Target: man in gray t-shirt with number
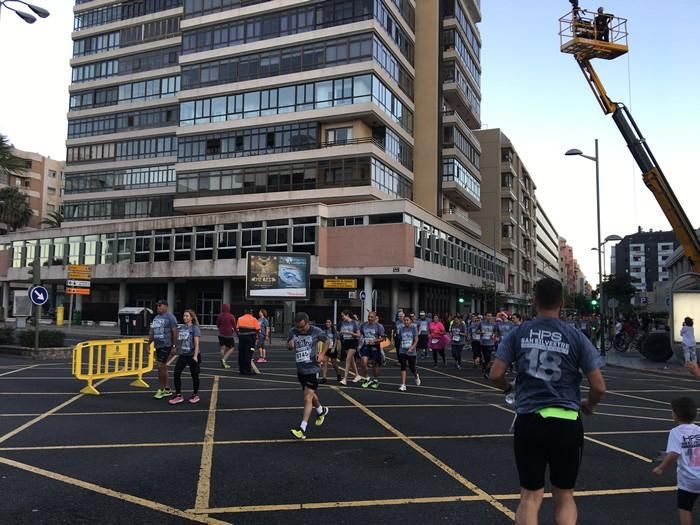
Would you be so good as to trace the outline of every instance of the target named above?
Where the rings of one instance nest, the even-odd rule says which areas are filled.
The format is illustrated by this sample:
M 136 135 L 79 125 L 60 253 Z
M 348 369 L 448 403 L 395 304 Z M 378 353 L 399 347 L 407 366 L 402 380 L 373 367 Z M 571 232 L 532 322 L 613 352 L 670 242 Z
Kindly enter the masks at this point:
M 556 520 L 558 524 L 574 525 L 577 519 L 577 511 L 573 495 L 583 449 L 583 428 L 579 411 L 590 416 L 605 392 L 605 383 L 599 368 L 601 363 L 598 353 L 589 340 L 576 328 L 569 326 L 559 319 L 562 302 L 562 286 L 559 280 L 546 278 L 536 282 L 535 291 L 536 318 L 517 327 L 500 343 L 490 375 L 495 385 L 508 393 L 514 387 L 506 380 L 506 370 L 514 361 L 517 372 L 515 387 L 515 409 L 517 414 L 514 426 L 514 448 L 521 489 L 521 498 L 516 517 L 518 523 L 537 523 L 539 511 L 544 496 L 545 472 L 549 466 Z M 581 370 L 586 376 L 590 386 L 587 401 L 580 400 Z
M 168 372 L 167 363 L 171 355 L 174 355 L 178 338 L 178 330 L 177 321 L 174 315 L 168 311 L 168 303 L 164 300 L 159 300 L 156 306 L 157 314 L 152 321 L 149 333 L 149 343 L 153 343 L 155 348 L 155 357 L 158 363 L 159 379 L 160 387 L 153 396 L 157 399 L 173 396 L 168 384 Z

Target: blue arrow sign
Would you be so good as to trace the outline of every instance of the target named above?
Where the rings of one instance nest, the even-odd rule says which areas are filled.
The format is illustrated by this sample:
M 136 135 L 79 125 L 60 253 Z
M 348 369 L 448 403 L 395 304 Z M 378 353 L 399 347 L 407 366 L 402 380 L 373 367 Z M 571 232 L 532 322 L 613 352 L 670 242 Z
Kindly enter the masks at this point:
M 360 297 L 361 301 L 365 301 L 367 296 L 366 292 L 363 289 L 360 293 Z
M 30 288 L 29 292 L 29 296 L 32 303 L 39 306 L 45 304 L 48 300 L 49 296 L 48 291 L 45 287 L 39 285 L 35 285 Z

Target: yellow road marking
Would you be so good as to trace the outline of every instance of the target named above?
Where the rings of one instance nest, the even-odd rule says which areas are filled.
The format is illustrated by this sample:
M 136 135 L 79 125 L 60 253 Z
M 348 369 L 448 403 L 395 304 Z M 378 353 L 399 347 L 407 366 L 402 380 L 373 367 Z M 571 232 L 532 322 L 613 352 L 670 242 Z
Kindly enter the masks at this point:
M 204 445 L 204 441 L 192 441 L 188 442 L 175 442 L 171 443 L 157 442 L 98 444 L 66 445 L 25 446 L 11 447 L 0 447 L 0 452 L 35 451 L 64 450 L 99 449 L 150 448 L 181 447 L 200 446 Z M 469 440 L 503 438 L 511 438 L 513 433 L 493 433 L 491 434 L 442 435 L 424 435 L 406 436 L 411 440 Z M 228 440 L 214 441 L 214 446 L 233 445 L 258 445 L 296 443 L 296 439 L 288 438 L 281 439 L 270 439 Z M 306 442 L 320 442 L 369 441 L 399 440 L 401 437 L 393 436 L 358 436 L 315 438 L 307 438 Z M 666 434 L 669 430 L 639 430 L 629 431 L 624 430 L 620 431 L 607 431 L 587 432 L 587 436 L 611 436 L 633 434 Z
M 481 495 L 461 495 L 459 496 L 428 497 L 387 499 L 383 500 L 366 500 L 282 504 L 239 506 L 201 509 L 189 509 L 188 512 L 213 514 L 230 513 L 246 513 L 269 512 L 312 510 L 380 506 L 388 506 L 408 504 L 433 504 L 463 502 L 488 501 L 488 497 Z M 675 486 L 652 487 L 621 489 L 611 489 L 580 491 L 574 491 L 574 497 L 588 497 L 639 494 L 672 492 L 677 490 Z M 489 496 L 494 500 L 501 501 L 516 501 L 520 499 L 520 493 L 514 493 Z M 545 493 L 544 498 L 552 498 L 552 493 Z
M 209 506 L 211 476 L 216 418 L 216 409 L 218 397 L 219 377 L 214 378 L 209 408 L 209 413 L 206 426 L 203 446 L 202 451 L 196 498 L 195 508 L 205 508 Z
M 230 388 L 226 389 L 220 388 L 218 392 L 251 392 L 274 391 L 297 391 L 300 389 L 288 387 L 284 388 L 278 387 L 271 387 L 269 388 Z M 10 396 L 21 395 L 70 395 L 74 392 L 0 392 L 0 395 L 6 395 Z M 126 391 L 103 391 L 102 395 L 115 395 L 132 394 L 143 395 L 148 393 L 150 391 L 138 390 L 128 390 Z M 210 390 L 204 389 L 200 389 L 200 392 L 211 392 Z M 199 376 L 203 378 L 208 376 Z
M 598 440 L 587 435 L 583 438 L 588 441 L 610 449 L 630 456 L 643 461 L 647 463 L 652 463 L 653 460 L 644 456 L 635 453 L 626 449 L 621 448 L 602 441 Z
M 658 421 L 668 422 L 672 423 L 674 421 L 669 418 L 659 418 L 647 416 L 640 416 L 628 414 L 616 414 L 601 412 L 596 412 L 596 415 L 627 418 Z
M 0 444 L 21 432 L 41 421 L 47 417 L 60 410 L 83 397 L 86 394 L 78 394 L 66 401 L 34 418 L 13 430 L 0 437 Z M 95 383 L 95 386 L 99 386 L 109 379 L 104 379 Z
M 342 501 L 332 502 L 304 503 L 269 505 L 260 505 L 214 508 L 204 509 L 191 509 L 188 511 L 197 513 L 204 512 L 208 514 L 231 513 L 264 512 L 309 510 L 314 510 L 340 508 L 363 507 L 394 505 L 413 504 L 429 504 L 458 502 L 483 501 L 485 498 L 479 495 L 465 495 L 461 496 L 409 498 L 378 500 Z
M 34 368 L 40 365 L 36 364 L 34 365 L 33 365 L 17 369 L 16 369 L 6 372 L 0 374 L 0 377 L 8 376 L 9 375 L 18 372 Z M 15 379 L 13 378 L 7 378 L 10 379 Z M 21 378 L 19 379 L 23 379 L 25 378 Z
M 401 439 L 406 444 L 412 448 L 426 459 L 434 464 L 465 487 L 475 493 L 485 498 L 485 501 L 511 519 L 515 519 L 515 514 L 509 509 L 494 499 L 487 493 L 476 485 L 464 477 L 448 465 L 419 445 L 382 418 L 343 391 L 334 386 L 332 388 L 345 398 L 364 412 L 387 430 Z
M 231 525 L 226 522 L 180 510 L 160 503 L 124 493 L 119 492 L 87 482 L 77 479 L 5 458 L 0 457 L 0 463 L 10 466 L 35 474 L 100 494 L 114 498 L 170 515 L 201 523 L 212 525 Z

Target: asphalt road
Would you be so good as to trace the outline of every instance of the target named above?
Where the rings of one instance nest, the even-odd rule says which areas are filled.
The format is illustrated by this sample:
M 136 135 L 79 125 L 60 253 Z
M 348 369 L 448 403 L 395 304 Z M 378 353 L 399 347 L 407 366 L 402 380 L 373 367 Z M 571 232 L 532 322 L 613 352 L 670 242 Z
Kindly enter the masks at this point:
M 512 418 L 500 394 L 471 367 L 458 371 L 451 366 L 420 370 L 424 385 L 399 392 L 399 369 L 390 361 L 379 390 L 364 390 L 355 386 L 340 389 L 334 378 L 319 389 L 321 401 L 331 409 L 323 428 L 310 424 L 306 442 L 294 441 L 289 432 L 301 419 L 301 394 L 290 353 L 280 348 L 271 351 L 268 363 L 259 365 L 263 374 L 249 378 L 219 367 L 214 344 L 206 342 L 200 404 L 172 406 L 152 398 L 152 392 L 130 387 L 128 379 L 112 379 L 100 385 L 101 396 L 77 395 L 82 384 L 72 378 L 69 363 L 0 359 L 0 521 L 4 524 L 176 524 L 192 523 L 271 524 L 511 524 L 519 490 L 509 430 Z M 596 416 L 584 420 L 587 438 L 577 497 L 581 524 L 663 524 L 676 522 L 674 471 L 658 478 L 651 474 L 652 463 L 664 446 L 671 427 L 669 400 L 681 395 L 697 396 L 697 382 L 688 378 L 609 368 L 605 372 L 609 393 Z M 550 500 L 543 507 L 543 523 L 552 523 Z M 186 371 L 182 378 L 186 394 L 192 383 Z M 147 380 L 157 386 L 152 373 Z

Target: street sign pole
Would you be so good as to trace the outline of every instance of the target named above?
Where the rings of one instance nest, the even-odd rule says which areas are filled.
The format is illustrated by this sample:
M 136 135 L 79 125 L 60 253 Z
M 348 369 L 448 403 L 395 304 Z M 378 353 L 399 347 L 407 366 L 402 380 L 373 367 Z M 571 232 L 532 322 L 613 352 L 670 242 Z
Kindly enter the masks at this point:
M 334 306 L 333 321 L 334 327 L 337 323 L 338 317 L 338 301 L 336 298 L 333 302 Z
M 75 295 L 71 293 L 70 298 L 69 306 L 68 325 L 68 330 L 67 330 L 69 334 L 71 333 L 72 325 L 72 324 L 73 303 Z
M 34 303 L 34 323 L 35 327 L 34 346 L 34 350 L 38 352 L 39 346 L 39 309 L 42 307 Z

